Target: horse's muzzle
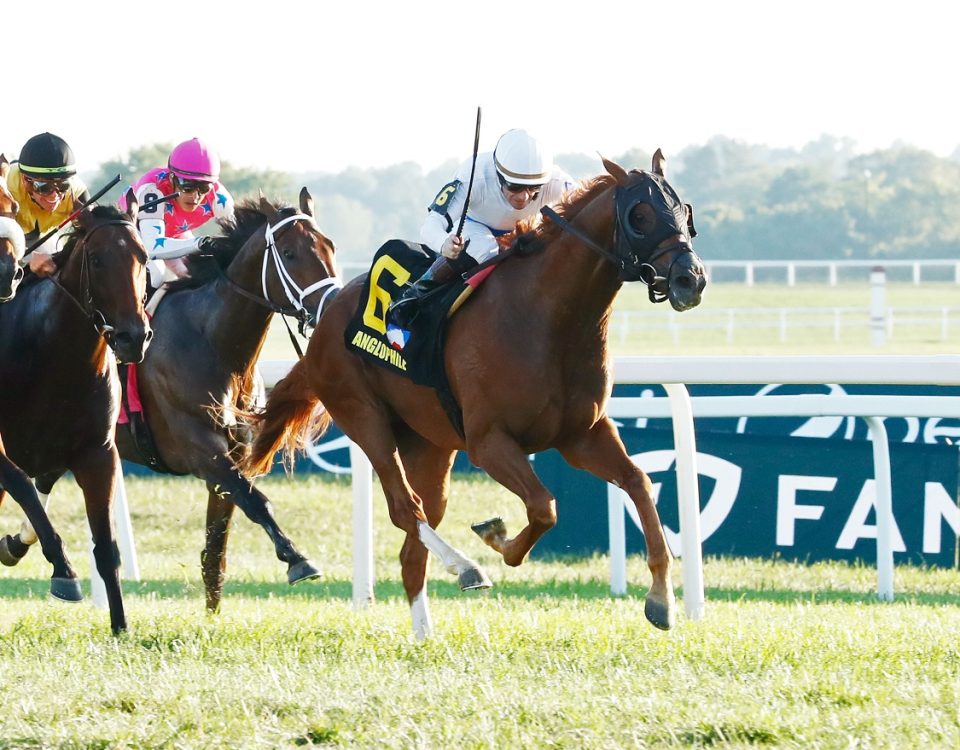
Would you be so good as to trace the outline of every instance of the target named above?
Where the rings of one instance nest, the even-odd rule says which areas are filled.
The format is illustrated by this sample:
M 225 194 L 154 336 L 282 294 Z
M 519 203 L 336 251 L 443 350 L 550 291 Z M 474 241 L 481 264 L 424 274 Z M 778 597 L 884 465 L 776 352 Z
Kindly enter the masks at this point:
M 108 336 L 108 340 L 119 362 L 123 364 L 138 364 L 143 361 L 147 348 L 153 337 L 153 330 L 147 325 L 138 330 L 130 331 L 112 331 Z
M 700 303 L 703 291 L 707 282 L 706 272 L 698 256 L 694 253 L 690 252 L 679 258 L 672 266 L 668 286 L 668 298 L 673 309 L 679 312 L 691 309 Z

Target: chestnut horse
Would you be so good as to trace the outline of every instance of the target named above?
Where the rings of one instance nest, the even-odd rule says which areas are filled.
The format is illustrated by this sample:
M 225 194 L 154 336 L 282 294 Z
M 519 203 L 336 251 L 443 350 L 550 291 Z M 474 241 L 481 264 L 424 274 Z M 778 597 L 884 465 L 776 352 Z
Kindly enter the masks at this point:
M 313 200 L 305 187 L 300 193 L 300 212 L 288 207 L 278 207 L 263 198 L 238 204 L 234 220 L 220 224 L 225 234 L 205 241 L 203 254 L 188 258 L 190 276 L 171 283 L 151 322 L 155 336 L 137 373 L 139 393 L 157 455 L 142 455 L 126 426 L 118 426 L 116 439 L 121 458 L 164 472 L 191 474 L 207 482 L 206 544 L 200 558 L 208 610 L 219 609 L 226 570 L 226 546 L 234 508 L 238 505 L 251 521 L 261 526 L 274 544 L 277 558 L 288 565 L 287 577 L 290 584 L 320 576 L 319 570 L 296 549 L 275 520 L 269 500 L 236 469 L 236 461 L 247 453 L 250 431 L 236 418 L 254 408 L 255 364 L 275 312 L 294 315 L 313 325 L 323 295 L 340 285 L 335 273 L 334 244 L 319 231 L 313 218 Z M 45 477 L 39 489 L 47 490 L 57 478 Z
M 60 270 L 51 278 L 26 280 L 13 300 L 0 306 L 0 430 L 11 459 L 33 478 L 72 471 L 83 493 L 93 539 L 96 568 L 105 584 L 113 632 L 127 629 L 118 572 L 117 548 L 111 521 L 111 505 L 120 462 L 113 437 L 119 402 L 119 384 L 111 348 L 120 362 L 140 362 L 152 334 L 142 306 L 146 287 L 146 253 L 134 223 L 136 201 L 127 215 L 109 206 L 83 211 L 76 220 L 73 231 L 56 257 Z M 79 598 L 75 575 L 39 501 L 34 508 L 24 507 L 48 560 L 54 565 L 53 593 L 64 598 Z M 1 560 L 9 565 L 26 551 L 9 536 L 0 545 Z
M 435 530 L 444 515 L 454 451 L 466 450 L 471 461 L 524 501 L 528 525 L 510 539 L 498 518 L 474 528 L 512 567 L 520 564 L 539 538 L 556 523 L 555 500 L 535 475 L 527 455 L 556 447 L 568 462 L 624 489 L 637 507 L 645 536 L 653 581 L 646 600 L 645 614 L 655 626 L 668 630 L 675 621 L 675 602 L 670 573 L 671 559 L 646 474 L 632 463 L 605 408 L 611 390 L 607 335 L 612 303 L 624 281 L 644 280 L 653 300 L 668 299 L 677 311 L 698 305 L 706 281 L 702 264 L 691 247 L 692 215 L 663 177 L 663 156 L 656 152 L 652 173 L 631 171 L 604 159 L 607 172 L 565 199 L 551 218 L 519 238 L 532 252 L 509 256 L 449 322 L 445 354 L 446 375 L 462 412 L 463 436 L 454 428 L 435 391 L 362 360 L 345 348 L 344 331 L 359 303 L 363 279 L 352 281 L 321 317 L 305 356 L 271 392 L 248 466 L 255 471 L 267 471 L 277 449 L 313 435 L 332 420 L 366 452 L 383 485 L 392 522 L 407 534 L 400 554 L 403 584 L 411 606 L 415 636 L 425 638 L 431 630 L 425 587 L 428 550 L 439 556 L 447 570 L 458 575 L 461 589 L 490 587 L 490 581 L 474 562 L 446 543 Z M 321 413 L 315 410 L 318 400 L 327 408 Z

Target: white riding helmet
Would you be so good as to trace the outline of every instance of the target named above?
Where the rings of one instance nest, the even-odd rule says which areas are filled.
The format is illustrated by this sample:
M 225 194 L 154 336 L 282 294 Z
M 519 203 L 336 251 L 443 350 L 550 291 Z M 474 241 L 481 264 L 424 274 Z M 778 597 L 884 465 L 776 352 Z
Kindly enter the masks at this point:
M 494 159 L 496 170 L 505 182 L 523 185 L 542 185 L 548 182 L 553 167 L 551 155 L 536 139 L 523 129 L 512 129 L 501 136 L 494 151 Z

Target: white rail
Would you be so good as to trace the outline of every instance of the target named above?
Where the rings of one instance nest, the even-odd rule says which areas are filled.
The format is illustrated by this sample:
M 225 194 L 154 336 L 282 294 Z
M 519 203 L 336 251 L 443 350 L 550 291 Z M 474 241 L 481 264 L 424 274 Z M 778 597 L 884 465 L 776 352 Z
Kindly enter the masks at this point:
M 953 282 L 960 284 L 960 261 L 953 259 L 900 260 L 890 259 L 860 260 L 828 260 L 704 260 L 708 274 L 714 276 L 715 269 L 739 269 L 742 273 L 741 280 L 749 286 L 755 285 L 757 271 L 775 269 L 783 272 L 776 281 L 780 282 L 785 278 L 788 287 L 796 285 L 797 271 L 814 269 L 827 272 L 828 285 L 837 286 L 840 269 L 870 269 L 881 267 L 888 269 L 909 269 L 912 283 L 918 286 L 922 281 L 922 269 L 944 269 L 953 276 Z
M 951 355 L 907 356 L 860 355 L 856 356 L 624 357 L 614 360 L 615 383 L 663 383 L 669 396 L 665 398 L 613 398 L 607 411 L 613 418 L 672 417 L 675 443 L 685 611 L 690 619 L 701 619 L 705 612 L 694 416 L 854 416 L 866 419 L 873 443 L 878 519 L 877 547 L 878 595 L 885 600 L 893 599 L 892 496 L 888 439 L 882 420 L 886 417 L 960 417 L 960 397 L 810 395 L 750 397 L 732 396 L 690 398 L 684 384 L 899 384 L 960 386 L 960 357 Z M 354 606 L 363 607 L 373 598 L 373 582 L 371 508 L 371 467 L 361 451 L 351 451 L 354 481 Z M 611 591 L 618 594 L 626 590 L 623 503 L 610 488 Z M 292 361 L 266 361 L 259 364 L 268 388 L 288 371 Z

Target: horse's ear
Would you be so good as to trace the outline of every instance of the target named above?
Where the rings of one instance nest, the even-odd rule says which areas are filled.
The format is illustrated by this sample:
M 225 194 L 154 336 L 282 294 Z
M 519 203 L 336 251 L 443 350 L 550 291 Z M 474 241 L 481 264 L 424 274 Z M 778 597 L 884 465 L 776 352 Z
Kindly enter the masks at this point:
M 0 153 L 0 176 L 6 177 L 9 169 L 9 163 L 4 153 Z
M 275 207 L 264 195 L 261 189 L 258 188 L 259 202 L 260 211 L 264 214 L 271 223 L 275 223 L 279 219 L 279 215 Z
M 655 152 L 652 158 L 652 171 L 653 173 L 662 177 L 666 177 L 665 170 L 666 158 L 659 147 Z
M 601 159 L 604 167 L 609 174 L 615 178 L 618 184 L 625 185 L 628 181 L 628 176 L 625 170 L 618 164 L 601 156 Z
M 126 214 L 130 221 L 135 222 L 139 211 L 139 205 L 135 194 L 133 188 L 128 188 L 125 198 L 126 206 Z
M 314 217 L 314 202 L 312 196 L 305 185 L 301 190 L 299 196 L 299 204 L 302 213 L 311 217 Z

